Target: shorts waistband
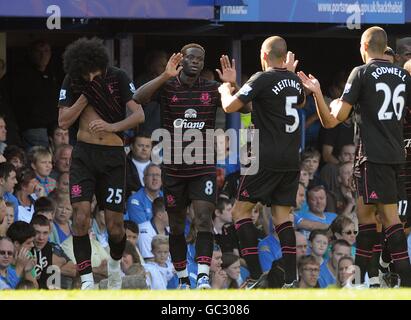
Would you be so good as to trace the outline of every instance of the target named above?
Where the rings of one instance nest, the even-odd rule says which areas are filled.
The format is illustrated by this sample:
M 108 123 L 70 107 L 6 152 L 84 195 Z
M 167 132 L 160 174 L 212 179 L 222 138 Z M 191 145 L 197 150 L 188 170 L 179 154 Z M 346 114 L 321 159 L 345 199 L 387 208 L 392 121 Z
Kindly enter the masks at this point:
M 98 150 L 105 150 L 109 149 L 111 150 L 116 149 L 125 151 L 124 150 L 124 146 L 117 146 L 103 145 L 93 144 L 81 141 L 77 141 L 76 145 L 74 146 L 85 147 L 90 148 Z

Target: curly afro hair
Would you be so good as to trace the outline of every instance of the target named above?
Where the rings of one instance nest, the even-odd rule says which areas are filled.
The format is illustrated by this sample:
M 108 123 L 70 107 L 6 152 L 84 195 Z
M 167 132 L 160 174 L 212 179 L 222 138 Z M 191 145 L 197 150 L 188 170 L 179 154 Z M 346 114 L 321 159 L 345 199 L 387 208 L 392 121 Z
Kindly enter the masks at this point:
M 107 68 L 109 61 L 108 53 L 101 39 L 94 37 L 90 39 L 84 37 L 77 40 L 68 46 L 63 54 L 63 67 L 65 72 L 72 78 L 78 78 L 82 76 L 87 75 L 91 72 L 94 72 L 98 70 L 104 70 Z

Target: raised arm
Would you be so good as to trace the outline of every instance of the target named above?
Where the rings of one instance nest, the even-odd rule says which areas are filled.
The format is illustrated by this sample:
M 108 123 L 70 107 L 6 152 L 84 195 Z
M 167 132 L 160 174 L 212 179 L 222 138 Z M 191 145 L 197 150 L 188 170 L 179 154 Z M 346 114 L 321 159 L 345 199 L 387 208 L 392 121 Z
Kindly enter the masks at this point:
M 329 107 L 324 99 L 321 89 L 319 81 L 315 77 L 310 74 L 309 77 L 302 71 L 297 73 L 302 81 L 304 86 L 309 90 L 313 92 L 316 104 L 318 116 L 324 128 L 333 128 L 348 118 L 352 108 L 352 105 L 340 99 L 336 99 L 331 102 Z
M 183 57 L 182 53 L 174 53 L 170 58 L 167 64 L 166 68 L 164 72 L 154 79 L 139 87 L 136 91 L 133 96 L 133 100 L 140 104 L 146 104 L 151 101 L 152 96 L 154 95 L 156 91 L 160 89 L 163 84 L 169 79 L 178 75 L 182 68 L 180 64 Z
M 66 130 L 67 129 L 77 120 L 80 115 L 87 105 L 88 103 L 87 99 L 82 93 L 79 98 L 77 100 L 73 105 L 69 107 L 65 106 L 59 106 L 59 112 L 58 121 L 59 127 Z

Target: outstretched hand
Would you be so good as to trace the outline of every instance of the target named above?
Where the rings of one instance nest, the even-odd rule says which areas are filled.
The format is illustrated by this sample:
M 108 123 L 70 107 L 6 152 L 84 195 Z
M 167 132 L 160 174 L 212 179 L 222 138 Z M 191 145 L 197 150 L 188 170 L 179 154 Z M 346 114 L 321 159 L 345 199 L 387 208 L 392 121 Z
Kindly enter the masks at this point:
M 169 77 L 174 77 L 178 75 L 182 69 L 183 68 L 180 64 L 183 58 L 183 54 L 179 53 L 173 53 L 171 57 L 169 59 L 166 66 L 164 73 Z
M 222 55 L 220 59 L 221 69 L 215 69 L 218 74 L 222 82 L 236 83 L 236 76 L 237 76 L 236 72 L 235 63 L 235 59 L 232 59 L 231 64 L 227 55 Z
M 298 64 L 299 60 L 295 60 L 295 55 L 293 52 L 289 51 L 288 50 L 286 60 L 283 64 L 283 67 L 287 69 L 288 71 L 295 72 L 296 68 Z
M 318 93 L 321 91 L 321 87 L 319 81 L 312 75 L 311 74 L 308 76 L 302 71 L 301 71 L 297 73 L 297 74 L 301 80 L 305 88 L 314 93 Z

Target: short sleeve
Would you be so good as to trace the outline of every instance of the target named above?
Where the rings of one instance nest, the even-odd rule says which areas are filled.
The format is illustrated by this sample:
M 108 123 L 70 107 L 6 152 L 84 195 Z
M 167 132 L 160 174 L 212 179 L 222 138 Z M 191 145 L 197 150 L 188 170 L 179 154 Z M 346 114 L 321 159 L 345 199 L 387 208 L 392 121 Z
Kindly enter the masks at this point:
M 264 75 L 262 72 L 258 72 L 251 77 L 240 89 L 235 95 L 235 96 L 245 104 L 246 104 L 253 100 L 258 94 L 265 86 Z
M 341 99 L 351 105 L 355 105 L 358 101 L 361 87 L 361 71 L 360 67 L 355 67 L 352 71 L 350 75 L 344 88 L 344 90 Z
M 59 97 L 58 107 L 69 107 L 73 105 L 75 101 L 74 98 L 73 90 L 71 84 L 72 80 L 71 79 L 67 74 L 64 79 L 60 90 Z
M 133 82 L 123 70 L 120 70 L 118 76 L 119 74 L 119 85 L 121 101 L 125 104 L 131 100 L 132 100 L 133 95 L 136 91 L 136 89 Z

